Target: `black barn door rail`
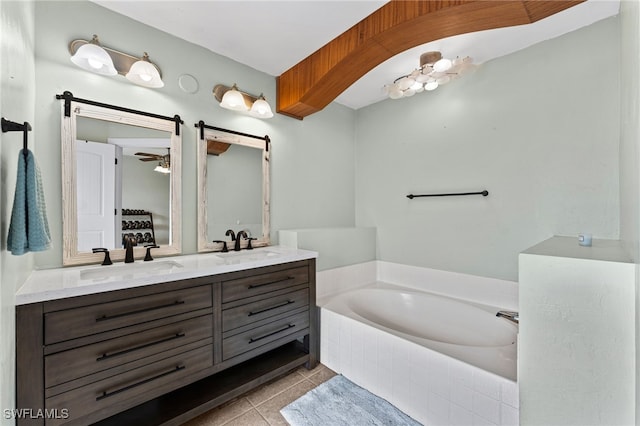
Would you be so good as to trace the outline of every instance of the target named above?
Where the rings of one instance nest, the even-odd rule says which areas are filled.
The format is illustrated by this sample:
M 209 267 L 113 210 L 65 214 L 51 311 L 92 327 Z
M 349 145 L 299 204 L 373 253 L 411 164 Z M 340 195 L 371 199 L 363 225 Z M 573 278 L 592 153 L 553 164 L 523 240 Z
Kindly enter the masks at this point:
M 65 103 L 65 108 L 64 113 L 65 117 L 70 117 L 71 111 L 70 103 L 73 101 L 86 104 L 110 109 L 159 119 L 175 122 L 175 131 L 176 135 L 180 135 L 180 125 L 184 123 L 177 114 L 173 117 L 165 116 L 147 112 L 141 111 L 119 106 L 112 105 L 90 100 L 74 97 L 72 93 L 68 91 L 64 91 L 63 94 L 56 94 L 56 100 L 64 99 Z

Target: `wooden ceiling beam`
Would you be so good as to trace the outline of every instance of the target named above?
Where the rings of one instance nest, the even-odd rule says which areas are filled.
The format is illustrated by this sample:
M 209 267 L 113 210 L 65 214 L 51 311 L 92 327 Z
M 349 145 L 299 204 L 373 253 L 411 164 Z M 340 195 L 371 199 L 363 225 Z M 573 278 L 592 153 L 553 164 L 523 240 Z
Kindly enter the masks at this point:
M 285 72 L 277 78 L 277 93 L 276 108 L 278 113 L 301 119 L 322 109 L 373 68 L 403 51 L 435 40 L 466 33 L 532 23 L 583 2 L 583 0 L 441 0 L 393 0 L 385 5 Z

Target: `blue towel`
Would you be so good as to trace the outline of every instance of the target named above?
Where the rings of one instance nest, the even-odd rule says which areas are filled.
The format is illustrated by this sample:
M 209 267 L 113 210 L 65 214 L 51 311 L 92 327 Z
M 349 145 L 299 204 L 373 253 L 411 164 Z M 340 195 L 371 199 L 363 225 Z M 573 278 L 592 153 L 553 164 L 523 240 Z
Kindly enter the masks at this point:
M 51 248 L 51 238 L 46 213 L 46 207 L 40 171 L 31 150 L 27 150 L 25 158 L 24 150 L 20 151 L 18 162 L 18 168 L 14 201 L 7 241 L 8 250 L 14 255 L 21 255 L 31 251 L 43 251 Z

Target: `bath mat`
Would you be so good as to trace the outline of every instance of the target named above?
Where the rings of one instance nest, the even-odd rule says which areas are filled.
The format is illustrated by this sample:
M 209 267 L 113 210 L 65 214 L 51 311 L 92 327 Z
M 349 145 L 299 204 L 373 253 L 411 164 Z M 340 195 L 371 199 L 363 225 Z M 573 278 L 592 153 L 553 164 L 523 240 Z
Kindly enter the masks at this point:
M 342 425 L 346 426 L 379 425 L 394 426 L 398 425 L 419 426 L 420 424 L 385 400 L 356 385 L 340 374 L 325 382 L 285 407 L 280 412 L 291 426 L 335 426 Z

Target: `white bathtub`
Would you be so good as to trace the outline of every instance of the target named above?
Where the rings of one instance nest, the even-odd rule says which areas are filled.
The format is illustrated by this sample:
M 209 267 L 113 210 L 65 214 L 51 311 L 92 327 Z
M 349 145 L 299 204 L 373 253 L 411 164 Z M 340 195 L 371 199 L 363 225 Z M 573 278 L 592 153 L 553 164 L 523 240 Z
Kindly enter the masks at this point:
M 321 361 L 361 386 L 386 399 L 419 421 L 425 424 L 457 424 L 490 423 L 498 425 L 518 425 L 517 367 L 517 325 L 503 318 L 496 317 L 497 308 L 464 301 L 417 290 L 384 283 L 376 283 L 365 287 L 345 292 L 328 299 L 321 307 Z
M 501 376 L 515 381 L 517 374 L 516 360 L 517 356 L 516 342 L 517 338 L 517 326 L 508 320 L 494 316 L 499 309 L 397 286 L 379 283 L 374 285 L 344 293 L 335 297 L 323 307 L 395 335 Z

